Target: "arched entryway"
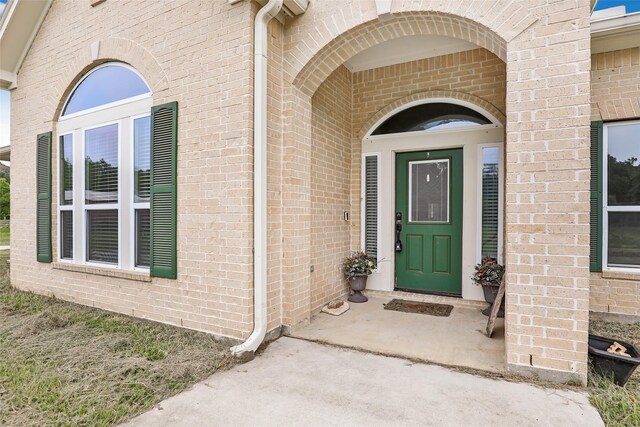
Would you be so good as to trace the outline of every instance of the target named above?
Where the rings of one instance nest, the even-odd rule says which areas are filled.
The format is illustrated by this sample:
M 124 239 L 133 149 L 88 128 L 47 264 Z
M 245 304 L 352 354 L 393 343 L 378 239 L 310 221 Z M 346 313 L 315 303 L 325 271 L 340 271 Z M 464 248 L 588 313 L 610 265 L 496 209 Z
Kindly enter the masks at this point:
M 362 160 L 362 129 L 379 111 L 419 92 L 446 90 L 474 95 L 495 106 L 504 116 L 505 152 L 505 261 L 507 268 L 507 366 L 519 372 L 550 371 L 569 379 L 586 380 L 586 321 L 589 307 L 576 301 L 588 301 L 588 214 L 588 202 L 571 199 L 567 216 L 556 215 L 559 201 L 577 193 L 588 195 L 588 154 L 581 148 L 588 135 L 589 105 L 589 52 L 582 53 L 580 31 L 588 34 L 588 3 L 577 5 L 570 12 L 550 10 L 545 2 L 533 6 L 507 0 L 494 3 L 491 9 L 464 6 L 465 2 L 392 2 L 390 14 L 380 14 L 376 6 L 384 2 L 348 2 L 337 12 L 328 4 L 317 4 L 285 28 L 284 43 L 285 116 L 283 189 L 293 197 L 283 199 L 283 238 L 297 249 L 283 254 L 283 324 L 294 325 L 309 319 L 311 312 L 338 293 L 324 290 L 341 289 L 340 250 L 360 247 Z M 386 43 L 413 37 L 446 37 L 474 45 L 468 49 L 410 58 L 405 62 L 377 64 L 372 69 L 357 69 L 351 61 L 354 57 Z M 565 340 L 572 343 L 569 351 L 560 343 L 545 339 L 544 331 L 554 324 L 547 312 L 563 318 L 581 318 L 565 333 Z M 459 75 L 448 67 L 458 66 L 476 71 L 474 76 L 497 84 L 493 89 L 479 88 L 488 81 L 460 86 Z M 573 50 L 571 72 L 565 72 L 557 66 L 559 45 Z M 554 38 L 553 22 L 571 22 L 571 35 L 563 34 L 562 40 Z M 569 150 L 571 160 L 556 165 L 548 151 Z M 496 63 L 484 73 L 468 62 Z M 557 244 L 570 253 L 571 261 L 554 251 Z M 349 170 L 339 162 L 349 156 Z M 560 120 L 558 114 L 574 117 L 571 121 Z M 320 229 L 325 240 L 314 239 Z M 531 209 L 541 210 L 541 214 L 530 214 Z M 332 249 L 321 253 L 328 243 Z M 553 170 L 557 166 L 563 171 L 559 174 Z M 555 296 L 546 293 L 551 287 Z

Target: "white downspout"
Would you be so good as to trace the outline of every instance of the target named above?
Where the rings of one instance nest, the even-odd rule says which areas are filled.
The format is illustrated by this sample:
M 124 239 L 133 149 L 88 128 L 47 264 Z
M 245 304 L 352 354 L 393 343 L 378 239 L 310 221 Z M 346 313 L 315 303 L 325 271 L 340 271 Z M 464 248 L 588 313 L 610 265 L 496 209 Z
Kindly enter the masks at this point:
M 255 352 L 265 338 L 267 325 L 267 187 L 267 66 L 268 60 L 267 37 L 268 23 L 282 10 L 283 0 L 270 0 L 267 4 L 259 10 L 255 18 L 254 39 L 254 112 L 254 176 L 253 180 L 254 198 L 254 328 L 252 333 L 245 342 L 231 348 L 232 353 L 239 354 L 247 352 Z

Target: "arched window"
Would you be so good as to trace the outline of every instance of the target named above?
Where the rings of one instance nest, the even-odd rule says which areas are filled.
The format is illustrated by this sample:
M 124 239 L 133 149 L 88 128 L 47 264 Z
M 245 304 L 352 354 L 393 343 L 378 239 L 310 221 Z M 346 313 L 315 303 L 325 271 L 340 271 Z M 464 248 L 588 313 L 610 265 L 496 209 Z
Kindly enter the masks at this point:
M 128 65 L 117 63 L 108 63 L 93 70 L 80 81 L 67 100 L 58 124 L 59 180 L 58 192 L 59 220 L 58 259 L 64 262 L 121 268 L 127 270 L 148 269 L 150 264 L 150 205 L 149 200 L 150 178 L 150 110 L 152 105 L 151 90 L 140 74 Z
M 461 105 L 441 102 L 427 103 L 414 106 L 403 110 L 395 114 L 388 118 L 373 131 L 371 135 L 380 135 L 420 131 L 435 129 L 447 129 L 482 125 L 491 124 L 492 122 L 482 114 L 472 109 Z
M 151 93 L 150 89 L 140 75 L 133 69 L 123 64 L 112 63 L 95 69 L 81 80 L 72 93 L 63 109 L 62 116 L 65 116 L 136 97 Z

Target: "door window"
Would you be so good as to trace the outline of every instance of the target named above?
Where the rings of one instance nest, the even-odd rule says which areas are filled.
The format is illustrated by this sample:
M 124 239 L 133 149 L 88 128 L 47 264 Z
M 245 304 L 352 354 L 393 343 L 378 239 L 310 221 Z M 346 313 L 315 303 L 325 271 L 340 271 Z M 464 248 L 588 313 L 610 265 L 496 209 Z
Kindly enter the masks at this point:
M 441 160 L 427 160 L 423 161 L 409 162 L 409 203 L 410 210 L 409 222 L 415 222 L 445 223 L 449 222 L 449 159 Z

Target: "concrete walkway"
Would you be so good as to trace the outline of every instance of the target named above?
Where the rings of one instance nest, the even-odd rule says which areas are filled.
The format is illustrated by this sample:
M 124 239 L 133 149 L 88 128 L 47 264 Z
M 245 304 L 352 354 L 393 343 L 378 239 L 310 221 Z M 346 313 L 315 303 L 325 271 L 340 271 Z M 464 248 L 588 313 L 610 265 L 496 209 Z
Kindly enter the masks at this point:
M 604 426 L 597 412 L 590 404 L 585 394 L 566 391 L 541 389 L 528 384 L 498 381 L 456 372 L 437 366 L 411 363 L 405 360 L 327 346 L 292 338 L 282 338 L 270 345 L 264 353 L 251 362 L 213 376 L 183 393 L 161 403 L 156 407 L 125 425 L 132 426 L 432 426 Z

